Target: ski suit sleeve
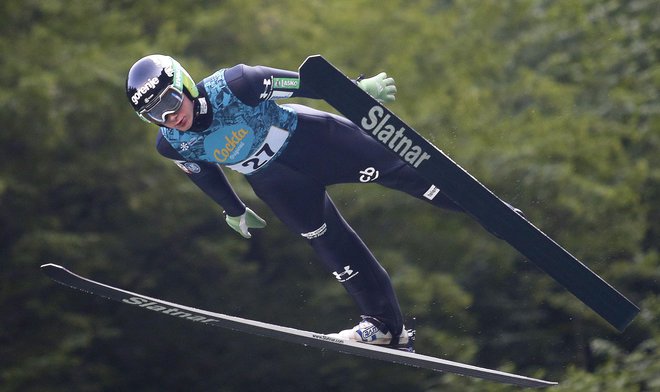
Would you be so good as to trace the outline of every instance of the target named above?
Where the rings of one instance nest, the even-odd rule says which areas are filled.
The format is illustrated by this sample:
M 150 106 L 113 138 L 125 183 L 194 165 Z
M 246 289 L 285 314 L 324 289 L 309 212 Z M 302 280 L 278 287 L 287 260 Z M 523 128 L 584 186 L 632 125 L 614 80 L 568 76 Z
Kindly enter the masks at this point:
M 186 161 L 170 144 L 159 132 L 156 145 L 158 152 L 162 155 L 173 160 L 186 174 L 190 180 L 202 190 L 206 194 L 223 208 L 228 216 L 241 216 L 247 208 L 234 191 L 220 167 L 217 165 L 209 162 L 193 161 Z
M 316 94 L 302 83 L 297 72 L 284 70 L 262 66 L 251 66 L 240 64 L 229 68 L 225 72 L 225 78 L 229 88 L 236 97 L 242 102 L 251 106 L 255 106 L 264 101 L 268 100 L 300 97 L 305 98 L 320 99 Z

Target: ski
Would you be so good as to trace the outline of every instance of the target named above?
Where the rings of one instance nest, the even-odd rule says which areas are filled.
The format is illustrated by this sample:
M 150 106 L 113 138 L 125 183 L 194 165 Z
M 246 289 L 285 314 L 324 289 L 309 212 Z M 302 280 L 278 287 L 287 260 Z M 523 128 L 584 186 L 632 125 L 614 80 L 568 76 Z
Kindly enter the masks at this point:
M 50 263 L 40 266 L 44 273 L 56 282 L 75 289 L 108 299 L 184 320 L 251 334 L 322 349 L 326 349 L 348 354 L 442 372 L 446 372 L 503 383 L 529 387 L 549 387 L 557 383 L 450 361 L 406 351 L 352 342 L 331 337 L 324 334 L 306 331 L 208 311 L 170 302 L 121 289 L 80 276 L 59 265 Z
M 301 82 L 313 90 L 328 103 L 372 137 L 384 145 L 436 186 L 448 197 L 460 206 L 487 230 L 507 242 L 622 333 L 639 312 L 639 308 L 576 258 L 519 214 L 444 153 L 420 135 L 412 128 L 357 86 L 339 70 L 320 55 L 309 56 L 299 69 Z

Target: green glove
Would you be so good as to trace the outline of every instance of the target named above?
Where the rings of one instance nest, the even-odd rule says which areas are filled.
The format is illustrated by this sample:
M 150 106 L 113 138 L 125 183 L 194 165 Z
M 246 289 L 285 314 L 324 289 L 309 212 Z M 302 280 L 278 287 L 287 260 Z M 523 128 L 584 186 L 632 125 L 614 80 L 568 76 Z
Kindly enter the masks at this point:
M 383 72 L 371 78 L 363 79 L 358 79 L 357 84 L 359 87 L 381 103 L 387 103 L 395 101 L 395 94 L 397 90 L 395 84 L 394 79 L 387 77 L 386 73 Z
M 234 217 L 226 215 L 225 219 L 228 225 L 233 229 L 244 237 L 249 239 L 251 236 L 248 229 L 253 228 L 262 228 L 266 226 L 266 221 L 260 217 L 254 212 L 250 208 L 246 208 L 246 211 L 242 215 Z

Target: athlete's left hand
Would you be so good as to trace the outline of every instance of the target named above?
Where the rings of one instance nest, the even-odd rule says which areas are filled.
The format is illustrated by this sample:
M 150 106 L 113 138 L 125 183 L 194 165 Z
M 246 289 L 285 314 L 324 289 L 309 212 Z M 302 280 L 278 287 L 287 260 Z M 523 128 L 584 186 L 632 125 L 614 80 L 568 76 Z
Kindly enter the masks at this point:
M 396 88 L 394 79 L 390 77 L 389 78 L 385 72 L 383 72 L 373 77 L 364 79 L 358 81 L 357 84 L 359 87 L 381 103 L 386 103 L 393 102 L 395 99 Z
M 251 234 L 249 231 L 250 228 L 262 228 L 266 226 L 266 221 L 260 217 L 253 211 L 249 208 L 246 208 L 246 211 L 242 215 L 233 217 L 228 215 L 226 215 L 225 219 L 228 225 L 237 232 L 247 239 L 251 238 Z

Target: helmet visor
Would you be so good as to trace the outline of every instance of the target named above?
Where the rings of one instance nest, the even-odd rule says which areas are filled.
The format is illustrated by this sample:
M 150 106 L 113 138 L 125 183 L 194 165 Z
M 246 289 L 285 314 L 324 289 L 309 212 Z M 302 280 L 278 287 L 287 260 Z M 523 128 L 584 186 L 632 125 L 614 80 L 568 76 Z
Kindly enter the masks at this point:
M 154 99 L 149 107 L 144 109 L 139 112 L 141 116 L 155 123 L 162 124 L 166 122 L 166 116 L 175 112 L 182 106 L 183 98 L 183 92 L 170 85 L 159 96 Z

